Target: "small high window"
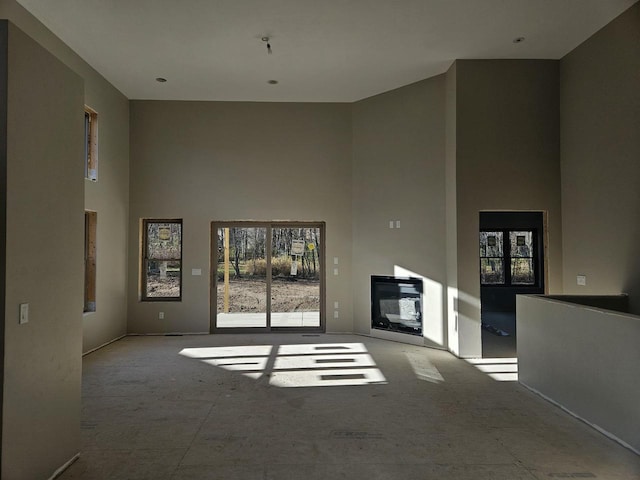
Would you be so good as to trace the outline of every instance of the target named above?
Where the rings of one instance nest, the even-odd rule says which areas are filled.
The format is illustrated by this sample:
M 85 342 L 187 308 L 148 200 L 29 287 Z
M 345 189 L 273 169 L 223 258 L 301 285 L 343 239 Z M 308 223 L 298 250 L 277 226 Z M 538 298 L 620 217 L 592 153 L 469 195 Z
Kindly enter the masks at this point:
M 85 246 L 84 250 L 85 268 L 84 297 L 84 312 L 96 312 L 96 244 L 97 222 L 97 212 L 85 211 Z
M 98 175 L 98 116 L 96 112 L 90 108 L 85 106 L 85 178 L 93 181 L 97 181 Z
M 146 301 L 181 301 L 182 257 L 182 220 L 154 220 L 148 219 L 143 221 L 143 254 L 142 263 L 141 300 Z

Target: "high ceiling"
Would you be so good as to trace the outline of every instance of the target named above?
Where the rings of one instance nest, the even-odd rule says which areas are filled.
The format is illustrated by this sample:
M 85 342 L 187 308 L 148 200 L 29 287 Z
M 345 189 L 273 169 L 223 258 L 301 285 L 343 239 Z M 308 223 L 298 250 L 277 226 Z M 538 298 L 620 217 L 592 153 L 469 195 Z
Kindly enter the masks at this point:
M 445 72 L 455 59 L 537 58 L 558 60 L 638 0 L 17 0 L 130 99 L 264 101 L 351 102 Z M 268 54 L 264 36 L 270 37 L 273 54 Z M 168 82 L 158 83 L 156 77 L 164 77 Z M 524 37 L 524 42 L 514 43 L 516 37 Z

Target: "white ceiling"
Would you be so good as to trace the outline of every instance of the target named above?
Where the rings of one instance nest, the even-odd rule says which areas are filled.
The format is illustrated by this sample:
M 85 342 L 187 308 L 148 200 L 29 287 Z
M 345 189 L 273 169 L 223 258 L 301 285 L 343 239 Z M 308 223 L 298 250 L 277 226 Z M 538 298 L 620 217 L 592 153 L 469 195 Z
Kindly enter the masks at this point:
M 454 59 L 525 58 L 559 59 L 637 1 L 630 0 L 17 0 L 130 99 L 267 101 L 351 102 L 445 72 Z M 273 53 L 269 56 L 260 37 L 270 35 Z M 167 83 L 156 83 L 155 77 L 166 77 Z M 526 37 L 523 43 L 513 43 L 515 37 Z M 279 85 L 268 85 L 270 79 L 279 80 Z

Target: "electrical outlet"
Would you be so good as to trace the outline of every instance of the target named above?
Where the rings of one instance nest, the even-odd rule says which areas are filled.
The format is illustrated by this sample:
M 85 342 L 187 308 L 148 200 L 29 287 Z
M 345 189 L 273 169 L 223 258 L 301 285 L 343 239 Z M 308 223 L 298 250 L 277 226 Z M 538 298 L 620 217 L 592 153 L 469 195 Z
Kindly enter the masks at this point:
M 164 319 L 164 312 L 159 312 L 158 317 L 160 319 Z
M 338 319 L 339 317 L 339 312 L 336 310 L 334 310 L 334 319 Z
M 336 301 L 334 303 L 334 309 L 338 309 L 339 307 L 339 303 L 340 302 Z
M 582 286 L 586 286 L 586 276 L 584 275 L 578 275 L 577 278 L 577 285 Z

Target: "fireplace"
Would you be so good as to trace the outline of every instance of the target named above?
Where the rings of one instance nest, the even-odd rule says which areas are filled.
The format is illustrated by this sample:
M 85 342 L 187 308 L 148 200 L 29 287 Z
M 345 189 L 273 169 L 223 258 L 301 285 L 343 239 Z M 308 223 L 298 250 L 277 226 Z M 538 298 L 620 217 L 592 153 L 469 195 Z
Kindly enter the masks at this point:
M 423 283 L 421 278 L 386 276 L 371 276 L 371 302 L 372 328 L 409 334 L 422 336 L 422 303 Z

